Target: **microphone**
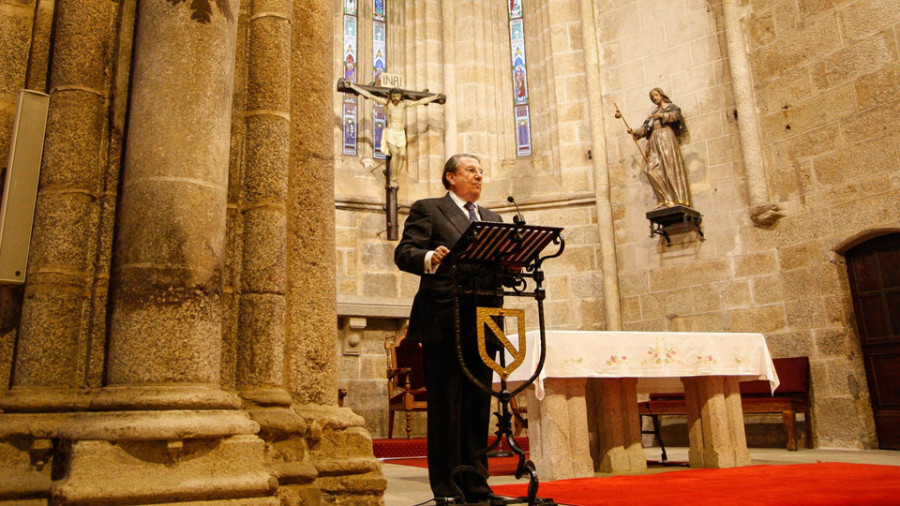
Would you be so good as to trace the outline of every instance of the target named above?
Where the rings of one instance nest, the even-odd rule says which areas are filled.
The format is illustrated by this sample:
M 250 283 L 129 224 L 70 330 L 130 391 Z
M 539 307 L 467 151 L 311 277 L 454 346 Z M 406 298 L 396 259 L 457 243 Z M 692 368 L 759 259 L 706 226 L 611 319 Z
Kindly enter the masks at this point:
M 517 225 L 524 225 L 525 221 L 515 200 L 513 196 L 509 195 L 507 199 L 508 202 L 513 203 L 516 209 L 516 216 L 513 217 L 513 223 Z

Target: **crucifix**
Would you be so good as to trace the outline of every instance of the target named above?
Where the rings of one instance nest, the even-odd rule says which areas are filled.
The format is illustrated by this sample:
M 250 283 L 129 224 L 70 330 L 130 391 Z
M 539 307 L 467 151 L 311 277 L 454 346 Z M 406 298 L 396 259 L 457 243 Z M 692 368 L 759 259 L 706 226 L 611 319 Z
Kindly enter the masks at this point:
M 443 105 L 446 101 L 446 96 L 442 94 L 435 94 L 425 91 L 415 91 L 375 86 L 359 85 L 338 78 L 336 91 L 362 96 L 384 106 L 386 114 L 386 124 L 381 137 L 380 150 L 386 156 L 385 179 L 386 201 L 385 211 L 388 240 L 398 240 L 397 213 L 397 192 L 398 188 L 397 175 L 405 171 L 408 164 L 406 154 L 405 112 L 407 108 L 436 102 Z

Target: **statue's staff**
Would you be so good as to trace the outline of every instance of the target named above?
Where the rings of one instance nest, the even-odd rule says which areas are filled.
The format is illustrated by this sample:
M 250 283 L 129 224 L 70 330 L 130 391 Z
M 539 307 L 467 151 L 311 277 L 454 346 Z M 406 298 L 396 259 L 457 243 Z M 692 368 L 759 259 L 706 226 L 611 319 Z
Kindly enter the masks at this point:
M 619 109 L 616 103 L 614 101 L 614 105 L 616 109 L 615 117 L 621 119 L 624 123 L 629 134 L 631 134 L 632 130 L 628 124 L 626 120 Z M 644 151 L 632 134 L 632 138 L 639 150 L 645 162 L 649 165 L 649 161 Z

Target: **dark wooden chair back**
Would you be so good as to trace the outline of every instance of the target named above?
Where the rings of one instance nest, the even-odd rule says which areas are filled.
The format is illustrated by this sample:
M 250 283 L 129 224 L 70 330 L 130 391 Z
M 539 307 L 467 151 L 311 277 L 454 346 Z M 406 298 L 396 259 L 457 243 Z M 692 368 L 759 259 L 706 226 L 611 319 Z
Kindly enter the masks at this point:
M 394 355 L 394 368 L 399 369 L 409 369 L 409 388 L 414 389 L 425 388 L 425 383 L 422 350 L 421 344 L 410 339 L 404 339 L 400 341 L 399 345 L 394 347 L 393 351 Z
M 775 358 L 773 363 L 780 382 L 774 393 L 775 396 L 780 396 L 808 398 L 810 383 L 809 370 L 809 357 L 801 357 Z M 762 380 L 739 382 L 740 391 L 742 396 L 772 396 L 769 382 Z
M 425 385 L 423 361 L 421 344 L 405 337 L 405 330 L 397 333 L 396 340 L 386 342 L 389 363 L 387 369 L 388 387 L 388 406 L 389 410 L 388 429 L 388 438 L 392 438 L 396 411 L 405 411 L 406 430 L 407 438 L 411 438 L 412 430 L 412 412 L 419 411 L 427 411 L 427 392 Z

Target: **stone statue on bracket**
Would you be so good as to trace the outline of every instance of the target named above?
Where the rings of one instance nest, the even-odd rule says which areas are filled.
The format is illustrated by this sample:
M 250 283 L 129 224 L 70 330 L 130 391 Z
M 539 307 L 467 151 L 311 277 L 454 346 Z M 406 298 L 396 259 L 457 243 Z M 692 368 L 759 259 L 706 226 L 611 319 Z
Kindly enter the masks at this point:
M 702 242 L 705 238 L 701 227 L 702 215 L 693 209 L 686 168 L 681 151 L 681 143 L 687 136 L 687 129 L 681 111 L 660 88 L 653 88 L 648 95 L 656 108 L 639 128 L 631 129 L 616 104 L 615 117 L 623 120 L 628 132 L 640 151 L 644 162 L 644 173 L 647 177 L 657 200 L 657 206 L 645 215 L 650 222 L 651 238 L 657 235 L 664 237 L 667 245 L 671 245 L 671 235 L 688 231 L 695 231 Z M 648 139 L 643 149 L 637 141 L 642 138 Z
M 628 128 L 628 132 L 635 139 L 647 138 L 646 146 L 643 151 L 645 166 L 644 172 L 650 183 L 658 202 L 657 209 L 680 205 L 691 207 L 691 200 L 687 177 L 687 173 L 681 151 L 681 143 L 688 133 L 680 108 L 672 103 L 668 96 L 659 88 L 654 88 L 649 92 L 650 99 L 657 107 L 640 127 L 634 129 Z

